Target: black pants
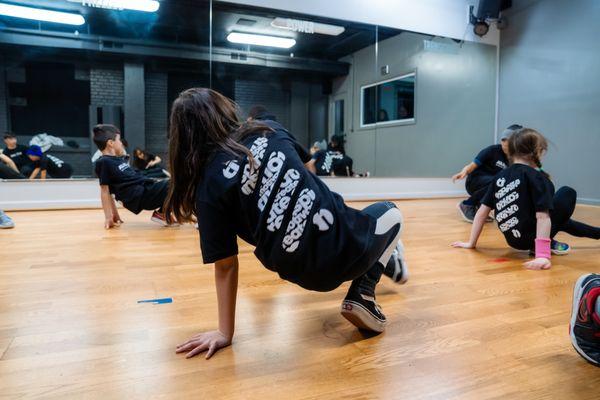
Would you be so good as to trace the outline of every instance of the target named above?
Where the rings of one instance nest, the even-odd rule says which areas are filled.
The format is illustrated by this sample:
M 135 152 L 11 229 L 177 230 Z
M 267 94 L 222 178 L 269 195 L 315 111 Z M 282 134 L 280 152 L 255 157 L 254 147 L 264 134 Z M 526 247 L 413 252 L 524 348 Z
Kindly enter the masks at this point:
M 155 166 L 150 168 L 142 170 L 139 170 L 140 173 L 145 176 L 151 178 L 161 179 L 168 178 L 168 175 L 165 174 L 162 167 L 158 166 Z
M 27 164 L 19 168 L 21 173 L 21 174 L 25 176 L 28 180 L 31 175 L 35 168 L 34 168 L 33 164 Z
M 555 194 L 553 202 L 553 209 L 550 213 L 552 223 L 551 238 L 561 231 L 577 237 L 583 237 L 595 239 L 600 239 L 600 228 L 591 226 L 571 219 L 576 206 L 577 194 L 575 190 L 569 187 L 561 187 Z
M 14 170 L 7 165 L 0 161 L 0 179 L 25 179 L 25 176 Z
M 51 174 L 47 174 L 52 178 L 57 179 L 66 179 L 71 178 L 73 171 L 73 170 L 70 164 L 65 164 L 58 170 Z
M 144 192 L 140 202 L 140 210 L 152 210 L 159 209 L 158 211 L 162 213 L 162 208 L 167 196 L 168 192 L 169 184 L 169 180 L 168 179 L 159 181 L 147 184 L 144 188 Z
M 490 175 L 469 175 L 466 181 L 465 187 L 467 192 L 470 196 L 468 200 L 473 206 L 479 207 L 482 199 L 486 193 L 490 185 L 494 181 L 494 176 Z
M 402 219 L 401 215 L 395 204 L 388 202 L 381 202 L 370 205 L 361 211 L 377 219 L 375 233 L 370 244 L 369 249 L 368 265 L 373 265 L 364 274 L 354 279 L 351 286 L 350 290 L 357 289 L 363 294 L 374 296 L 375 287 L 379 281 L 386 265 L 390 259 L 393 251 L 399 241 Z

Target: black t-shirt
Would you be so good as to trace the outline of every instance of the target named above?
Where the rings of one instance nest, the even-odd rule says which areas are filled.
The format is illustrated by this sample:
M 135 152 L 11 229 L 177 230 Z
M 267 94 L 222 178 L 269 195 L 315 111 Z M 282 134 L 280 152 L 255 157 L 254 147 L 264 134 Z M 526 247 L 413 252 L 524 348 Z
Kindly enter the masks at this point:
M 110 192 L 115 195 L 116 199 L 122 202 L 126 208 L 134 212 L 139 210 L 141 198 L 144 192 L 144 184 L 155 182 L 151 179 L 145 177 L 130 166 L 124 158 L 120 157 L 103 155 L 95 162 L 95 171 L 99 179 L 100 185 L 108 185 Z
M 10 158 L 16 165 L 19 169 L 23 166 L 32 163 L 28 157 L 25 153 L 28 148 L 27 146 L 17 144 L 14 149 L 3 148 L 2 153 Z
M 472 176 L 485 175 L 489 175 L 494 176 L 498 173 L 507 168 L 509 163 L 506 155 L 502 149 L 502 145 L 498 144 L 489 146 L 480 151 L 473 162 L 477 164 L 478 168 L 473 171 Z
M 498 174 L 482 200 L 483 204 L 495 210 L 495 218 L 501 231 L 504 235 L 508 243 L 512 247 L 523 250 L 530 249 L 536 237 L 536 229 L 537 223 L 536 212 L 549 211 L 553 208 L 554 185 L 546 176 L 539 171 L 529 166 L 522 164 L 514 164 Z
M 134 155 L 133 158 L 133 167 L 139 170 L 143 170 L 146 169 L 147 165 L 157 157 L 154 154 L 150 153 L 144 153 L 144 157 L 142 158 L 138 157 Z
M 241 142 L 250 149 L 260 167 L 256 170 L 251 170 L 246 157 L 237 157 L 221 150 L 217 151 L 207 164 L 197 189 L 196 205 L 202 254 L 204 263 L 209 263 L 238 254 L 237 236 L 256 247 L 254 253 L 266 268 L 279 273 L 282 278 L 298 284 L 308 289 L 319 290 L 325 281 L 337 279 L 360 264 L 364 267 L 369 241 L 373 235 L 375 224 L 374 218 L 346 206 L 340 195 L 331 192 L 319 178 L 307 171 L 296 150 L 296 144 L 284 129 L 276 129 L 274 133 L 249 136 Z
M 327 175 L 331 175 L 332 171 L 334 171 L 336 165 L 344 159 L 344 155 L 341 153 L 336 151 L 322 150 L 318 150 L 312 157 L 315 161 L 315 166 L 317 171 L 317 175 L 323 176 Z
M 71 166 L 62 160 L 55 156 L 49 154 L 45 154 L 38 160 L 33 162 L 34 168 L 40 168 L 40 170 L 47 170 L 48 174 L 52 177 L 57 178 L 66 177 L 70 177 L 72 171 Z

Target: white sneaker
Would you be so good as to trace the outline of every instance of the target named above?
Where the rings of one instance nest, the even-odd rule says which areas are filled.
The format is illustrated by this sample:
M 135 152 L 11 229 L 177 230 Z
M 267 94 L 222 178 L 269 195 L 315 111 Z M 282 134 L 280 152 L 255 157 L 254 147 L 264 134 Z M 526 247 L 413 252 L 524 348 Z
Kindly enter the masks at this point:
M 14 228 L 15 226 L 14 221 L 2 211 L 0 209 L 0 229 L 7 229 Z

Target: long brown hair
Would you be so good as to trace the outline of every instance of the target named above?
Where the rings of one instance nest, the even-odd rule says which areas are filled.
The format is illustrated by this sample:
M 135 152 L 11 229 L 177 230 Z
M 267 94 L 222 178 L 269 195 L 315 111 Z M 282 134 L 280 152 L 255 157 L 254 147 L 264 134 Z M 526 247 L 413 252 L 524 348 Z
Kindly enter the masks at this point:
M 548 147 L 548 141 L 542 134 L 535 130 L 530 128 L 524 128 L 512 133 L 508 139 L 508 149 L 511 160 L 517 157 L 528 160 L 538 167 L 545 176 L 550 177 L 546 172 L 542 170 L 542 164 L 539 155 L 547 151 Z
M 206 88 L 192 88 L 182 92 L 173 103 L 171 110 L 169 136 L 169 163 L 171 175 L 169 190 L 164 207 L 165 215 L 169 223 L 174 221 L 183 222 L 193 221 L 195 213 L 195 199 L 197 187 L 201 179 L 206 164 L 214 152 L 220 149 L 241 158 L 247 155 L 251 168 L 255 164 L 250 150 L 239 142 L 250 134 L 270 131 L 271 129 L 262 123 L 256 122 L 241 123 L 236 104 L 230 99 L 213 90 Z

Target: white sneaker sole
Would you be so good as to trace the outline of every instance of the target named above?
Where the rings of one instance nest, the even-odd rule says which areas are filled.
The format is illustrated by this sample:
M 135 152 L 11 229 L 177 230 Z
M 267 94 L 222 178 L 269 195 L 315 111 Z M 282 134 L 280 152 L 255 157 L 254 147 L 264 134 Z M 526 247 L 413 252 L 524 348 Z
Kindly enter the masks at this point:
M 151 221 L 161 225 L 165 227 L 168 226 L 170 226 L 166 223 L 167 222 L 155 217 L 151 217 Z
M 551 249 L 551 253 L 558 256 L 567 255 L 570 251 L 570 247 L 568 250 L 564 251 Z
M 409 278 L 409 272 L 407 263 L 404 254 L 404 248 L 403 244 L 401 240 L 399 240 L 396 247 L 396 250 L 398 254 L 399 262 L 402 266 L 401 269 L 397 263 L 396 266 L 396 270 L 391 278 L 394 283 L 401 285 L 405 284 Z M 398 273 L 402 273 L 400 280 L 397 281 L 396 278 Z
M 364 329 L 379 333 L 383 332 L 387 324 L 387 321 L 383 321 L 374 316 L 363 306 L 359 303 L 349 300 L 344 300 L 341 307 L 341 312 L 342 316 L 359 329 Z
M 590 280 L 586 285 L 582 287 L 582 282 L 588 277 L 593 274 L 587 274 L 580 277 L 575 284 L 573 294 L 572 309 L 570 325 L 569 327 L 571 342 L 574 348 L 580 356 L 581 356 L 587 361 L 594 365 L 600 365 L 597 361 L 592 359 L 588 356 L 585 353 L 579 346 L 576 339 L 574 332 L 574 328 L 576 321 L 581 293 L 584 291 L 585 287 L 595 280 L 595 279 Z

